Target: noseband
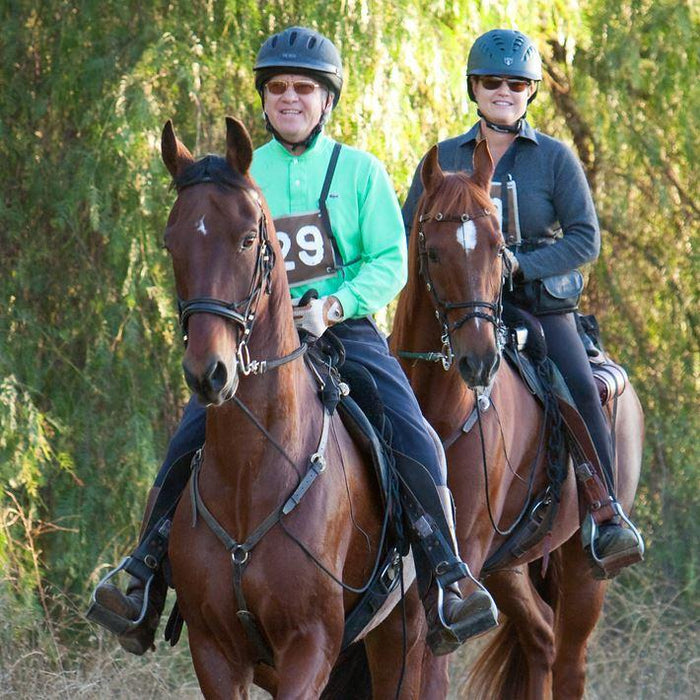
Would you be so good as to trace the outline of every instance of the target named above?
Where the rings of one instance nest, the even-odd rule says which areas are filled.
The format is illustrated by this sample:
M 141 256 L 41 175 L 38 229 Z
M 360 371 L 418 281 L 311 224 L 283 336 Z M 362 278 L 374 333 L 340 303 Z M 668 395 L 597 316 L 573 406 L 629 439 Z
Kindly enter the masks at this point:
M 258 234 L 258 245 L 254 270 L 246 297 L 239 301 L 229 302 L 209 297 L 198 297 L 187 300 L 178 299 L 179 319 L 186 345 L 188 338 L 187 329 L 189 317 L 200 312 L 218 316 L 237 324 L 242 329 L 236 355 L 241 372 L 245 375 L 262 373 L 299 357 L 306 351 L 306 345 L 302 345 L 291 353 L 282 357 L 271 360 L 251 360 L 248 346 L 255 322 L 258 304 L 263 293 L 271 294 L 271 277 L 275 262 L 275 256 L 270 244 L 266 216 L 257 192 L 250 190 L 259 209 Z M 231 187 L 217 178 L 206 175 L 177 188 L 178 193 L 187 187 L 207 182 Z
M 442 327 L 442 351 L 438 353 L 402 353 L 403 356 L 415 356 L 415 359 L 428 359 L 432 361 L 441 361 L 445 370 L 449 369 L 454 359 L 450 332 L 460 329 L 469 319 L 482 318 L 493 325 L 499 354 L 504 342 L 506 330 L 501 318 L 502 308 L 502 291 L 503 283 L 508 272 L 504 264 L 497 302 L 478 300 L 454 302 L 442 299 L 437 292 L 430 274 L 426 238 L 423 226 L 424 222 L 433 220 L 439 223 L 464 223 L 490 215 L 492 210 L 484 209 L 475 214 L 447 215 L 439 212 L 433 216 L 420 214 L 418 231 L 419 271 L 433 299 L 436 309 L 436 316 Z M 449 323 L 448 312 L 461 309 L 471 309 L 455 322 Z M 499 251 L 499 256 L 502 256 L 503 246 Z

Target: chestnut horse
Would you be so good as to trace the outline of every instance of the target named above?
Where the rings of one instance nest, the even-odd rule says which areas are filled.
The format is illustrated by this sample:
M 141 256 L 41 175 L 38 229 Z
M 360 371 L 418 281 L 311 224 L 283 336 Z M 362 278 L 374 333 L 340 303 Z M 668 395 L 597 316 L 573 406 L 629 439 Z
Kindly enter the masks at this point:
M 172 259 L 182 322 L 188 339 L 183 364 L 188 385 L 207 406 L 206 443 L 172 522 L 169 555 L 179 608 L 186 623 L 194 666 L 204 695 L 209 698 L 247 698 L 249 684 L 256 683 L 278 698 L 316 698 L 322 695 L 341 650 L 345 617 L 374 568 L 382 538 L 384 511 L 368 459 L 354 443 L 336 414 L 326 410 L 318 395 L 318 384 L 306 362 L 293 321 L 291 300 L 280 249 L 266 203 L 248 173 L 252 158 L 251 139 L 241 123 L 228 117 L 226 158 L 209 156 L 197 161 L 176 137 L 169 121 L 162 132 L 162 157 L 174 180 L 177 197 L 169 217 L 164 240 Z M 403 697 L 417 698 L 424 644 L 424 617 L 414 585 L 406 597 L 404 615 L 399 606 L 364 638 L 375 698 Z
M 399 298 L 391 341 L 392 351 L 400 358 L 425 415 L 446 445 L 448 480 L 456 503 L 456 528 L 462 556 L 477 577 L 487 559 L 505 539 L 503 535 L 517 519 L 527 501 L 546 487 L 546 449 L 540 449 L 545 411 L 509 364 L 501 361 L 499 335 L 504 243 L 488 192 L 494 166 L 484 140 L 475 149 L 473 175 L 442 172 L 435 147 L 428 153 L 421 172 L 424 188 L 409 244 L 409 282 Z M 579 500 L 571 465 L 561 487 L 561 502 L 549 536 L 502 569 L 489 572 L 484 581 L 507 620 L 499 628 L 472 670 L 468 697 L 499 698 L 579 698 L 584 695 L 586 644 L 601 612 L 607 582 L 594 579 L 578 533 L 580 521 Z M 641 467 L 643 420 L 640 404 L 631 386 L 619 398 L 615 428 L 617 456 L 616 494 L 626 513 L 631 508 Z M 480 424 L 464 432 L 462 428 L 475 407 L 474 385 L 490 384 L 490 407 L 482 412 Z M 547 566 L 542 559 L 551 548 L 552 557 Z M 447 319 L 445 327 L 435 316 Z

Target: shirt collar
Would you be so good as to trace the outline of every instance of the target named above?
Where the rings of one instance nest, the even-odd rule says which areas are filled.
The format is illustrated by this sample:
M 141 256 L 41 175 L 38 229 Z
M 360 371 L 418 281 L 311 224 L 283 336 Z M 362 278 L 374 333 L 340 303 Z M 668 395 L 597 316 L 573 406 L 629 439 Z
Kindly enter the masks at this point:
M 305 160 L 313 158 L 317 154 L 322 154 L 328 149 L 333 142 L 330 138 L 326 136 L 324 132 L 320 132 L 309 148 L 307 148 L 301 155 L 294 154 L 287 150 L 278 140 L 273 138 L 271 142 L 281 156 L 285 156 L 290 159 L 294 159 Z
M 463 135 L 459 145 L 463 146 L 477 141 L 480 133 L 480 121 L 478 121 L 470 130 Z M 524 138 L 538 144 L 538 141 L 536 133 L 532 126 L 524 119 L 519 133 L 517 138 Z

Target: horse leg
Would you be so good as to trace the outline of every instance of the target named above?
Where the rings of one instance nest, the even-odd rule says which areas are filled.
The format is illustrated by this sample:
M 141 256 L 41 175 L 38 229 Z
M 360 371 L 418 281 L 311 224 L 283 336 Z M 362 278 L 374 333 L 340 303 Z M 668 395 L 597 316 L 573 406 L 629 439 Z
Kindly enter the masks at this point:
M 555 661 L 553 671 L 554 696 L 558 700 L 570 700 L 582 698 L 584 694 L 585 680 L 587 642 L 597 622 L 602 609 L 607 582 L 592 579 L 588 559 L 581 545 L 580 538 L 576 534 L 561 549 L 563 560 L 561 579 L 559 583 L 560 598 L 557 612 L 556 633 L 557 640 Z
M 310 626 L 306 626 L 303 634 L 294 635 L 281 647 L 276 648 L 275 662 L 278 678 L 276 700 L 297 700 L 316 699 L 320 697 L 329 679 L 334 660 L 339 652 L 339 640 L 333 641 L 329 638 L 325 625 L 319 623 L 315 630 Z
M 487 579 L 488 588 L 493 595 L 499 608 L 507 617 L 511 627 L 513 639 L 503 641 L 505 645 L 514 643 L 520 649 L 510 650 L 509 665 L 503 675 L 503 691 L 498 697 L 511 698 L 523 698 L 529 700 L 542 700 L 552 697 L 552 669 L 555 657 L 554 616 L 552 609 L 544 602 L 536 590 L 529 575 L 527 565 L 518 569 L 495 573 Z M 509 652 L 504 648 L 504 658 Z
M 188 628 L 190 650 L 195 670 L 203 695 L 207 700 L 222 698 L 241 700 L 248 699 L 248 687 L 252 681 L 253 677 L 252 669 L 234 668 L 213 636 L 201 630 L 194 628 Z
M 434 658 L 428 649 L 426 642 L 427 625 L 415 583 L 407 592 L 403 602 L 397 605 L 383 623 L 365 638 L 365 645 L 372 682 L 373 698 L 388 698 L 440 700 L 447 696 L 447 663 L 433 665 L 429 660 Z M 423 657 L 426 652 L 430 659 Z M 399 685 L 401 689 L 397 696 Z
M 426 642 L 424 648 L 421 666 L 421 681 L 419 698 L 429 700 L 444 700 L 447 696 L 449 688 L 449 663 L 450 655 L 434 656 Z

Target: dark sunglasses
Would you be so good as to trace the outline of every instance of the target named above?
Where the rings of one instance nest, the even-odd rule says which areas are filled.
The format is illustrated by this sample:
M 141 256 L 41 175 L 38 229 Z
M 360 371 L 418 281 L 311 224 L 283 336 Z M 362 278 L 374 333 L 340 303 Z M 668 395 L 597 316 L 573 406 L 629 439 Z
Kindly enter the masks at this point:
M 264 85 L 270 94 L 275 95 L 283 95 L 287 90 L 291 86 L 296 94 L 299 95 L 306 96 L 312 94 L 320 85 L 311 81 L 303 80 L 296 81 L 270 80 Z
M 506 78 L 495 76 L 480 76 L 479 81 L 484 88 L 490 91 L 496 90 L 505 82 L 510 90 L 517 93 L 525 91 L 530 85 L 531 81 L 526 79 L 512 78 Z

